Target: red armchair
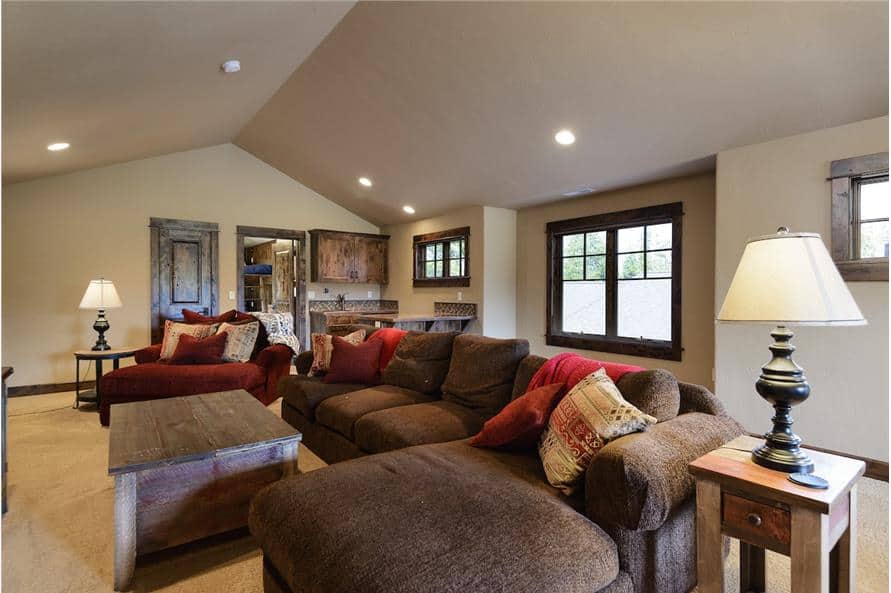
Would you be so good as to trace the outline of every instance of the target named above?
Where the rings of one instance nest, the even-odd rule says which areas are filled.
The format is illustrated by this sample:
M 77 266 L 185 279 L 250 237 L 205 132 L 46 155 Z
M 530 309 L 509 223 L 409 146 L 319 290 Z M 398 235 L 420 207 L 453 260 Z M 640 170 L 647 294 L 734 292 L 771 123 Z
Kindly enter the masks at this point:
M 257 352 L 251 360 L 245 363 L 235 362 L 199 365 L 171 365 L 159 360 L 162 345 L 156 344 L 135 352 L 136 365 L 120 368 L 103 376 L 100 385 L 101 400 L 100 407 L 100 421 L 103 426 L 108 426 L 110 419 L 110 408 L 113 404 L 239 389 L 245 389 L 267 406 L 278 398 L 277 383 L 281 378 L 289 373 L 292 355 L 291 348 L 280 344 L 270 345 Z

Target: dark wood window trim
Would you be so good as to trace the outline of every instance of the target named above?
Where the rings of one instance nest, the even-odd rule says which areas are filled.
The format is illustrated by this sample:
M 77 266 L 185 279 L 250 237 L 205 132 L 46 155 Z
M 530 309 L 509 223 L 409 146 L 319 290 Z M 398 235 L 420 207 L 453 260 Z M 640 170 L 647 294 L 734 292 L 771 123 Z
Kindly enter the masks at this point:
M 682 356 L 681 319 L 681 304 L 682 222 L 683 212 L 682 203 L 678 202 L 658 206 L 615 212 L 568 220 L 551 222 L 547 226 L 547 256 L 548 266 L 547 279 L 548 293 L 546 327 L 546 343 L 550 345 L 653 358 L 680 361 Z M 665 341 L 621 337 L 617 335 L 618 277 L 618 256 L 615 242 L 618 229 L 659 223 L 672 223 L 672 284 L 671 341 Z M 600 336 L 562 331 L 562 293 L 563 289 L 561 247 L 562 237 L 569 233 L 607 231 L 606 284 L 606 335 Z
M 470 226 L 413 236 L 413 287 L 470 287 L 470 260 L 469 256 L 470 248 L 469 242 L 470 234 Z M 426 278 L 423 267 L 425 262 L 424 255 L 424 248 L 432 243 L 446 243 L 443 249 L 447 251 L 447 242 L 453 239 L 464 239 L 463 276 L 449 276 L 449 267 L 445 262 L 443 266 L 445 277 Z
M 859 190 L 861 183 L 882 178 L 888 179 L 889 164 L 887 151 L 835 161 L 831 163 L 829 180 L 831 184 L 831 253 L 839 272 L 846 281 L 888 281 L 889 257 L 859 258 Z

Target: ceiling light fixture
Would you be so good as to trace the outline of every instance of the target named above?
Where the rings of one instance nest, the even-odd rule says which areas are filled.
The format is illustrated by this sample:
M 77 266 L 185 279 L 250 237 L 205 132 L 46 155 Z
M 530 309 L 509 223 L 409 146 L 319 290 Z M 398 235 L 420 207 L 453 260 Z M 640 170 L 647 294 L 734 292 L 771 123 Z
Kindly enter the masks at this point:
M 368 187 L 370 187 L 374 184 L 372 182 L 369 178 L 365 177 L 360 177 L 359 176 L 358 181 L 362 186 Z
M 557 132 L 554 137 L 556 142 L 564 146 L 573 144 L 575 141 L 575 136 L 571 130 L 564 129 Z
M 412 206 L 408 205 L 404 205 L 406 206 L 403 206 L 403 211 L 408 214 L 415 214 L 415 210 Z
M 55 142 L 57 143 L 52 143 L 47 146 L 47 150 L 55 152 L 65 150 L 69 148 L 70 144 L 66 142 Z
M 233 60 L 227 60 L 221 64 L 221 70 L 226 74 L 239 72 L 241 68 L 241 64 L 239 60 Z

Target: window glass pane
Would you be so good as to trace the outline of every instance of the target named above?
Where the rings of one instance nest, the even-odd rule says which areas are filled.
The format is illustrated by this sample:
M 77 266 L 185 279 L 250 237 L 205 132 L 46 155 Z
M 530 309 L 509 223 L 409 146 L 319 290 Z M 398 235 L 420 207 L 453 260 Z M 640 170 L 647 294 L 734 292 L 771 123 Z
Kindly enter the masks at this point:
M 454 240 L 449 242 L 449 257 L 454 259 L 461 258 L 461 241 L 457 240 Z
M 463 259 L 461 259 L 460 261 L 459 259 L 460 269 L 460 273 L 461 277 L 466 275 L 465 267 L 465 263 Z
M 575 235 L 567 235 L 563 237 L 563 256 L 570 256 L 583 255 L 584 245 L 584 234 L 577 234 Z
M 563 284 L 562 323 L 562 330 L 566 332 L 605 335 L 606 302 L 605 297 L 605 281 L 585 281 L 583 282 L 568 282 Z
M 619 279 L 643 278 L 643 254 L 641 253 L 618 255 L 618 275 Z
M 572 257 L 563 259 L 563 280 L 583 280 L 583 257 Z
M 586 251 L 587 255 L 602 254 L 606 252 L 606 233 L 605 231 L 586 233 Z
M 435 277 L 435 265 L 433 262 L 429 262 L 425 264 L 425 277 L 431 278 L 430 277 Z
M 443 261 L 439 260 L 435 262 L 436 269 L 435 267 L 435 273 L 437 277 L 441 277 L 444 275 L 443 272 Z
M 601 280 L 605 279 L 605 256 L 590 256 L 586 258 L 586 279 L 593 280 Z
M 882 222 L 862 223 L 860 226 L 860 258 L 889 257 L 889 224 L 886 220 Z
M 438 260 L 443 259 L 444 245 L 444 243 L 439 243 L 437 244 L 436 245 L 436 259 Z
M 425 251 L 425 258 L 424 256 L 425 261 L 432 261 L 436 259 L 435 254 L 435 245 L 431 244 L 426 246 Z
M 628 282 L 618 282 L 617 300 L 618 304 L 617 334 L 622 337 L 653 339 L 671 341 L 671 279 L 654 279 Z
M 643 251 L 644 227 L 637 227 L 622 229 L 618 230 L 618 253 L 637 251 Z
M 883 218 L 889 218 L 889 213 L 891 213 L 891 192 L 888 180 L 878 182 L 860 184 L 860 219 L 863 220 Z
M 461 259 L 453 259 L 449 261 L 449 276 L 461 276 Z
M 672 251 L 660 251 L 646 254 L 647 261 L 646 272 L 647 278 L 671 277 L 672 268 L 671 263 Z
M 667 249 L 672 247 L 672 224 L 670 223 L 655 225 L 649 225 L 646 232 L 647 250 Z

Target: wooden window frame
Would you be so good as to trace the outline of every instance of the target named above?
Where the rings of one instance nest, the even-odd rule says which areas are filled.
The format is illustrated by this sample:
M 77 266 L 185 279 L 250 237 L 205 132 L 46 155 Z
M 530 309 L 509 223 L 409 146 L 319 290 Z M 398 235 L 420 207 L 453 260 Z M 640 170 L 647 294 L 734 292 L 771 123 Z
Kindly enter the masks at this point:
M 470 226 L 413 236 L 413 287 L 469 287 L 471 278 L 470 273 L 470 260 L 469 256 L 470 248 Z M 456 239 L 464 239 L 464 256 L 463 260 L 464 276 L 448 276 L 433 278 L 428 278 L 424 276 L 423 266 L 425 262 L 423 255 L 423 248 L 432 243 L 444 243 Z M 443 270 L 445 274 L 449 273 L 448 267 L 444 262 Z M 443 246 L 444 253 L 448 246 Z M 446 258 L 443 262 L 450 261 Z
M 682 279 L 683 206 L 680 202 L 547 223 L 547 288 L 546 343 L 550 345 L 677 361 L 682 359 L 682 327 L 681 323 Z M 672 280 L 671 341 L 621 337 L 617 335 L 618 311 L 618 257 L 616 241 L 617 231 L 623 228 L 672 223 Z M 562 332 L 562 291 L 563 293 L 561 243 L 563 235 L 607 231 L 606 284 L 606 336 Z
M 859 189 L 861 182 L 883 177 L 887 178 L 889 170 L 888 152 L 883 152 L 840 160 L 831 162 L 829 180 L 831 184 L 831 254 L 843 279 L 847 281 L 888 281 L 889 257 L 859 258 L 859 233 L 860 227 L 859 204 Z

